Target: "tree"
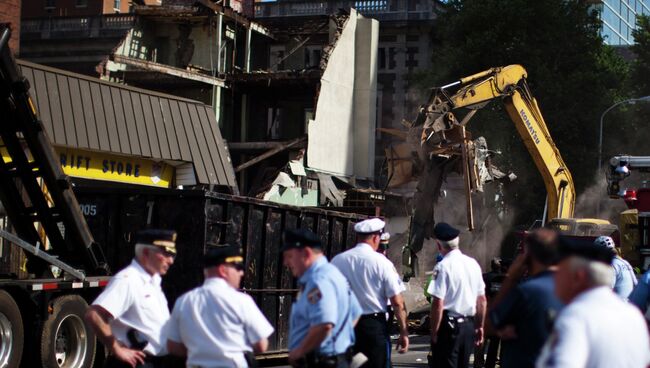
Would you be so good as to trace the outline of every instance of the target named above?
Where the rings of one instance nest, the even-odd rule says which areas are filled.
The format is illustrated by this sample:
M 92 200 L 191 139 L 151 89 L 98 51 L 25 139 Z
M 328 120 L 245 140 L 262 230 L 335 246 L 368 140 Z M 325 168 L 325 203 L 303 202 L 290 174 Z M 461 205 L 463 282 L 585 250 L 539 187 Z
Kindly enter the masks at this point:
M 632 64 L 630 76 L 633 90 L 641 96 L 650 95 L 650 80 L 648 77 L 650 74 L 650 16 L 645 15 L 637 16 L 637 27 L 633 32 L 635 43 L 631 48 L 637 58 Z
M 601 112 L 621 96 L 621 84 L 626 72 L 626 65 L 609 46 L 604 45 L 599 34 L 600 24 L 597 15 L 584 1 L 548 0 L 453 0 L 441 4 L 432 37 L 437 50 L 433 56 L 433 69 L 418 78 L 428 87 L 444 84 L 492 67 L 519 63 L 527 69 L 529 83 L 543 113 L 550 131 L 572 173 L 578 192 L 592 183 L 596 169 L 597 155 L 598 123 Z M 519 180 L 508 188 L 510 205 L 516 208 L 518 224 L 529 224 L 536 218 L 541 218 L 545 195 L 543 183 L 530 157 L 499 102 L 494 102 L 474 117 L 469 127 L 475 137 L 481 135 L 487 137 L 490 148 L 504 152 L 497 160 L 498 164 L 510 168 L 518 174 Z

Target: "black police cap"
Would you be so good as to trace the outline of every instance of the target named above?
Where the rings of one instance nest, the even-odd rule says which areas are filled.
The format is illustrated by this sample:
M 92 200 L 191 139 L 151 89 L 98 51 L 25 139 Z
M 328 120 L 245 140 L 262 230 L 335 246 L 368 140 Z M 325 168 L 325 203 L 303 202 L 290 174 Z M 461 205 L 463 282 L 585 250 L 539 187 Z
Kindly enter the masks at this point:
M 312 232 L 311 230 L 303 228 L 297 229 L 289 229 L 284 232 L 283 245 L 280 250 L 283 251 L 294 248 L 302 248 L 306 247 L 317 248 L 321 248 L 322 246 L 321 242 L 317 235 Z
M 229 245 L 224 245 L 209 247 L 205 254 L 204 259 L 204 268 L 217 266 L 223 264 L 232 264 L 242 266 L 244 261 L 242 254 L 241 247 L 234 245 Z
M 444 222 L 438 222 L 434 228 L 434 235 L 436 239 L 443 241 L 449 241 L 455 239 L 461 231 Z
M 135 243 L 145 244 L 150 245 L 156 246 L 163 249 L 168 252 L 176 254 L 176 240 L 177 234 L 174 230 L 156 229 L 145 229 L 137 232 L 135 236 Z
M 564 259 L 571 256 L 577 256 L 592 261 L 596 261 L 611 265 L 614 257 L 614 254 L 611 249 L 594 244 L 591 239 L 570 237 L 571 236 L 560 236 L 559 241 L 559 248 L 558 248 L 560 259 Z

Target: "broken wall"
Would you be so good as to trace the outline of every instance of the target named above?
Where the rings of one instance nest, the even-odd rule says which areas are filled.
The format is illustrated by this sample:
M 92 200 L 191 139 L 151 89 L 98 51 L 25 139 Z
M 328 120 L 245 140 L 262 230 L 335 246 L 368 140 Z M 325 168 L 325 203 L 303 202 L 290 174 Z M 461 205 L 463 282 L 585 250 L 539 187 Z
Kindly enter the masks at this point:
M 376 115 L 375 111 L 376 97 L 376 54 L 379 25 L 377 20 L 364 18 L 351 8 L 349 18 L 329 58 L 327 66 L 321 79 L 321 86 L 316 109 L 315 119 L 310 121 L 308 128 L 308 167 L 318 171 L 363 178 L 372 178 L 374 174 L 374 136 Z

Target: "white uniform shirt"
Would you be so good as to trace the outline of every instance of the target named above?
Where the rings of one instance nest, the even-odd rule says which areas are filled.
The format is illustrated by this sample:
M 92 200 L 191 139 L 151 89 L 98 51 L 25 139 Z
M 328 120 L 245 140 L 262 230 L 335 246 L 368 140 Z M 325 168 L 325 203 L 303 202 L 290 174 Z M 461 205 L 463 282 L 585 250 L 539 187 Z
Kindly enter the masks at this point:
M 331 263 L 338 268 L 348 281 L 352 290 L 357 298 L 362 309 L 363 314 L 383 313 L 387 311 L 387 300 L 404 291 L 405 287 L 397 275 L 395 268 L 391 262 L 383 255 L 373 250 L 369 244 L 363 243 L 359 243 L 355 247 L 336 256 L 332 259 Z
M 447 253 L 441 261 L 437 263 L 433 270 L 432 280 L 428 288 L 427 292 L 431 295 L 439 299 L 443 300 L 443 309 L 452 312 L 465 316 L 474 316 L 476 313 L 476 305 L 478 296 L 485 295 L 485 286 L 479 264 L 472 258 L 463 254 L 459 249 L 454 249 Z
M 161 332 L 170 315 L 166 298 L 160 286 L 161 278 L 159 274 L 151 275 L 146 272 L 138 262 L 134 259 L 131 264 L 119 272 L 113 277 L 104 290 L 93 303 L 103 308 L 111 314 L 114 319 L 110 324 L 113 334 L 118 341 L 130 346 L 127 336 L 127 331 L 133 328 L 142 334 L 149 343 L 144 350 L 153 355 L 166 355 L 166 344 L 161 341 Z
M 537 368 L 561 367 L 566 368 L 646 368 L 650 362 L 650 343 L 646 324 L 638 309 L 622 300 L 607 287 L 598 287 L 582 293 L 563 309 L 555 323 L 553 332 L 547 341 L 537 362 Z
M 166 339 L 184 344 L 188 350 L 187 366 L 213 367 L 247 367 L 243 352 L 253 350 L 252 345 L 269 336 L 275 331 L 259 309 L 251 297 L 231 287 L 224 279 L 213 277 L 205 280 L 203 286 L 196 288 L 181 296 L 176 302 L 170 319 L 165 331 Z

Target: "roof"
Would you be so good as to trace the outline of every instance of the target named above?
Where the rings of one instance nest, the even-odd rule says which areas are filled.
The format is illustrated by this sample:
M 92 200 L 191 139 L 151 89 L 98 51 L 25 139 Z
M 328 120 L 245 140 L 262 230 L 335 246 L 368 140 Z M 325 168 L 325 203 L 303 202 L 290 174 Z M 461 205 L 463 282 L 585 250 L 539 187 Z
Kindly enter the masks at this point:
M 197 183 L 219 185 L 236 188 L 236 181 L 229 153 L 223 140 L 211 107 L 196 101 L 113 83 L 20 60 L 18 62 L 24 76 L 30 81 L 31 88 L 30 92 L 49 137 L 54 145 L 101 151 L 121 155 L 135 156 L 150 159 L 193 163 Z

